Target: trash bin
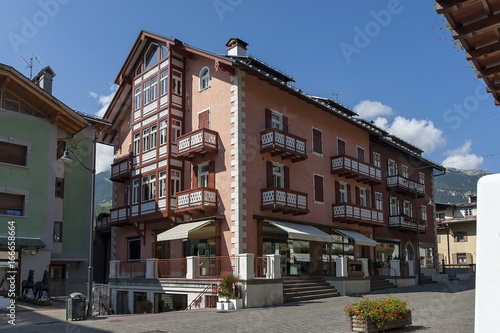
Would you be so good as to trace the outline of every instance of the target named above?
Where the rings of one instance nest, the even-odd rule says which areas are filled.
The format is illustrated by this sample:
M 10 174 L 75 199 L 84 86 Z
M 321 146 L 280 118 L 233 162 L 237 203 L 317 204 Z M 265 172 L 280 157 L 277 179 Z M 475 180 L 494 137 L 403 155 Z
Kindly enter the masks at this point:
M 70 294 L 67 298 L 66 303 L 66 320 L 70 319 L 71 320 L 81 320 L 85 319 L 86 311 L 86 299 L 84 295 L 77 292 L 75 292 Z

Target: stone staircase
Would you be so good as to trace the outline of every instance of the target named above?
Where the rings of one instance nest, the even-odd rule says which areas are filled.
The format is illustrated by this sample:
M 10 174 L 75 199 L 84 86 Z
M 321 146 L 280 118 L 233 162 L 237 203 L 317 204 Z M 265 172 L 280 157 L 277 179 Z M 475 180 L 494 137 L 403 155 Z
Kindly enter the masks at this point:
M 309 277 L 305 278 L 283 277 L 283 296 L 285 303 L 292 302 L 305 301 L 339 296 L 339 294 L 335 288 L 321 278 Z
M 370 279 L 370 290 L 373 291 L 388 289 L 394 288 L 398 287 L 396 285 L 390 282 L 382 276 L 371 276 Z
M 433 281 L 432 278 L 432 277 L 427 276 L 423 274 L 421 274 L 420 277 L 420 283 L 422 284 L 437 283 L 437 281 Z

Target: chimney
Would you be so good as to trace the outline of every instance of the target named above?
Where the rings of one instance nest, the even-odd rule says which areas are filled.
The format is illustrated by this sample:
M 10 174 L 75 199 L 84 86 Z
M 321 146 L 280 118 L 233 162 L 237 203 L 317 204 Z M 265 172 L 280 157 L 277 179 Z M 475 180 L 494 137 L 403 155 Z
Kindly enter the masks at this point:
M 227 49 L 227 54 L 231 56 L 246 56 L 246 52 L 248 43 L 245 42 L 237 38 L 230 38 L 228 42 L 226 43 Z
M 49 67 L 51 66 L 46 66 L 48 67 L 43 68 L 32 80 L 34 83 L 47 92 L 47 93 L 52 94 L 52 83 L 53 79 L 56 75 L 54 71 Z

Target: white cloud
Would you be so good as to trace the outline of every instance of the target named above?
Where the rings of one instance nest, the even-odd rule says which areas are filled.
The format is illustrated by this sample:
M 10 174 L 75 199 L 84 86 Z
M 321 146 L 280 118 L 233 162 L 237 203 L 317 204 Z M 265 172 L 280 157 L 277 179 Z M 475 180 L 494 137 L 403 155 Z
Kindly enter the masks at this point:
M 380 117 L 375 120 L 375 125 L 400 138 L 412 144 L 421 149 L 426 153 L 430 153 L 446 145 L 446 140 L 442 131 L 434 126 L 433 122 L 428 120 L 419 120 L 414 118 L 410 119 L 398 116 L 390 124 L 388 119 Z
M 98 104 L 102 107 L 96 112 L 96 116 L 103 117 L 116 92 L 118 88 L 118 86 L 113 84 L 110 88 L 111 92 L 107 95 L 101 95 L 94 92 L 89 92 L 89 96 L 97 100 Z
M 454 150 L 450 150 L 446 152 L 447 158 L 441 163 L 444 167 L 460 169 L 466 170 L 475 169 L 479 167 L 483 162 L 484 158 L 471 153 L 471 147 L 472 143 L 471 140 L 466 140 L 466 142 L 461 146 Z
M 392 115 L 393 111 L 391 107 L 383 104 L 377 101 L 363 100 L 356 105 L 353 109 L 357 113 L 364 118 L 374 118 L 379 116 Z
M 110 170 L 110 167 L 113 162 L 114 154 L 113 147 L 107 145 L 101 144 L 97 144 L 96 151 L 96 173 L 99 173 L 105 171 Z

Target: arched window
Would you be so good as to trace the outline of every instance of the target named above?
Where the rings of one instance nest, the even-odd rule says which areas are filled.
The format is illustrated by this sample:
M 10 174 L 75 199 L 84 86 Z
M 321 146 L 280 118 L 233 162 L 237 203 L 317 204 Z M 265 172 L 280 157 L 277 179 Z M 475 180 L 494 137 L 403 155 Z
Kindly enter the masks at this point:
M 210 84 L 210 73 L 209 68 L 205 66 L 205 67 L 202 68 L 199 75 L 200 81 L 199 90 L 201 91 L 206 89 L 209 88 Z
M 415 254 L 414 249 L 411 243 L 408 242 L 406 246 L 405 253 L 405 255 L 407 260 L 415 260 Z

